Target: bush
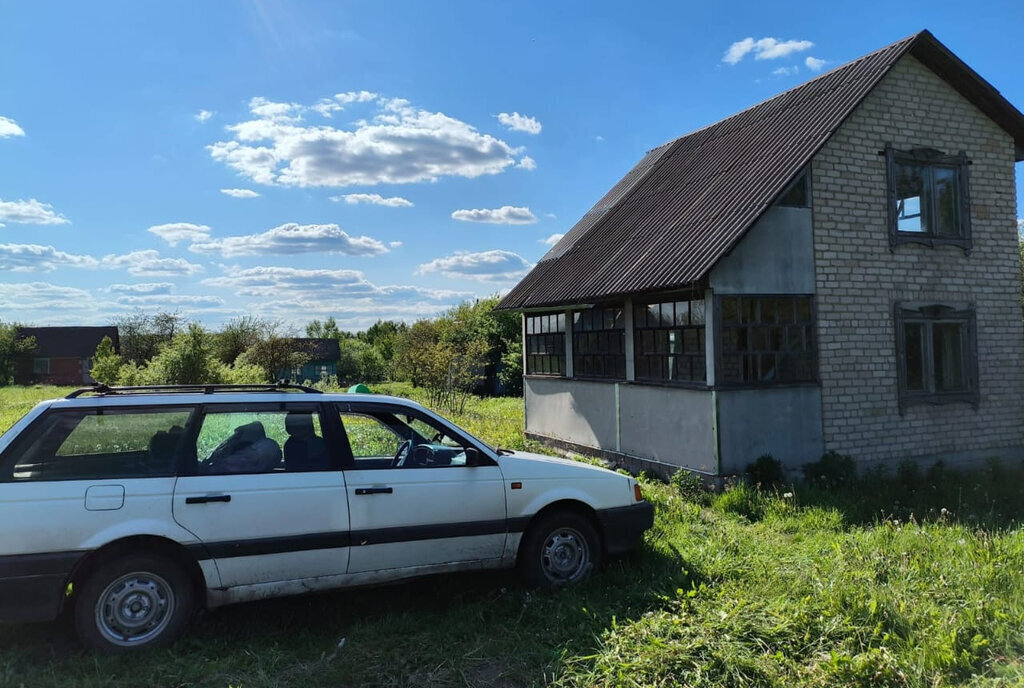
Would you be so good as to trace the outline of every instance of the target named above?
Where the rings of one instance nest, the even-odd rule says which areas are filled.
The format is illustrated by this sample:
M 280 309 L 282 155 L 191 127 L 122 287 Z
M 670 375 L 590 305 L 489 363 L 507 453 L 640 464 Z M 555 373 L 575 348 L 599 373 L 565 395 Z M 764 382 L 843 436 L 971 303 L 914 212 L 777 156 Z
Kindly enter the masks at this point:
M 680 496 L 687 500 L 702 504 L 706 504 L 708 501 L 709 494 L 707 489 L 701 476 L 683 468 L 680 468 L 671 476 L 670 483 Z
M 856 480 L 856 467 L 852 457 L 829 451 L 824 454 L 819 461 L 805 464 L 802 470 L 806 481 L 817 486 L 829 489 L 836 489 L 841 487 L 853 485 Z
M 763 454 L 752 463 L 747 466 L 746 471 L 753 483 L 764 487 L 777 486 L 782 483 L 784 476 L 783 468 L 781 462 L 773 457 L 769 454 Z
M 93 362 L 90 374 L 92 378 L 98 382 L 105 383 L 110 385 L 117 384 L 119 377 L 119 372 L 123 365 L 123 360 L 114 350 L 113 344 L 109 336 L 104 336 L 93 355 Z

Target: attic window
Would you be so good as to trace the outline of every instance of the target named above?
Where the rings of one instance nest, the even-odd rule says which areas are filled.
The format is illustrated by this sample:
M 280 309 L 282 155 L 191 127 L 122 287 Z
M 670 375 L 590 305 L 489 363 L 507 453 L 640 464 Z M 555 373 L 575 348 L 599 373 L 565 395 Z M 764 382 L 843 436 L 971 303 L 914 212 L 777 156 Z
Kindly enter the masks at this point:
M 810 198 L 808 181 L 806 173 L 802 173 L 798 178 L 781 196 L 777 202 L 777 206 L 794 207 L 810 207 Z
M 933 149 L 920 149 L 898 151 L 888 144 L 885 151 L 888 172 L 889 230 L 891 248 L 903 243 L 921 243 L 931 246 L 952 245 L 971 250 L 971 239 L 968 188 L 968 161 L 965 154 L 949 155 Z

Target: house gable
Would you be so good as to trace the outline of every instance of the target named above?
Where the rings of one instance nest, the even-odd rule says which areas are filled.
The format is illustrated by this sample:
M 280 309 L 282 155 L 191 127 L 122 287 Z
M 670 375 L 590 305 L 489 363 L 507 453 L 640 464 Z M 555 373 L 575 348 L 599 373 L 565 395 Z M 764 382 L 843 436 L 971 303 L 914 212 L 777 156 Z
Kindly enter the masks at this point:
M 1016 140 L 1015 158 L 1024 158 L 1024 116 L 987 83 L 937 41 L 926 30 L 845 65 L 727 119 L 654 149 L 558 243 L 500 303 L 498 308 L 518 309 L 591 302 L 603 298 L 684 287 L 701 280 L 718 261 L 725 257 L 901 57 L 916 54 Z

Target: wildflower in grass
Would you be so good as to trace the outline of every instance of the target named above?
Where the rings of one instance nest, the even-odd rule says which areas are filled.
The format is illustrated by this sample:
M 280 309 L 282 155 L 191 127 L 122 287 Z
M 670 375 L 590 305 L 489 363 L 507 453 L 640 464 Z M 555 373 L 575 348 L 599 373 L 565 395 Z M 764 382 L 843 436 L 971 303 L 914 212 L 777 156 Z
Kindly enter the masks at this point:
M 787 492 L 783 494 L 783 498 L 788 499 L 789 499 L 793 498 L 794 494 L 793 492 Z

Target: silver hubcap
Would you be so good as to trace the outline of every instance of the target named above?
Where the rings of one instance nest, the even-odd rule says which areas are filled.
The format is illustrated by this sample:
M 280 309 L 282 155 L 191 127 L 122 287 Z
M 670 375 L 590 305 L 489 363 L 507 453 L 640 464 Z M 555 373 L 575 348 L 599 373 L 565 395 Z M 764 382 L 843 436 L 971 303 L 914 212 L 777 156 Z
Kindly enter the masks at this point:
M 101 594 L 96 607 L 96 621 L 98 629 L 107 640 L 116 645 L 127 646 L 143 644 L 157 637 L 170 622 L 175 604 L 175 598 L 171 586 L 161 577 L 152 573 L 136 572 L 124 575 L 112 582 Z
M 554 583 L 569 582 L 577 579 L 585 573 L 590 565 L 589 547 L 583 535 L 573 528 L 563 527 L 552 532 L 545 541 L 542 551 L 542 568 L 546 577 Z

